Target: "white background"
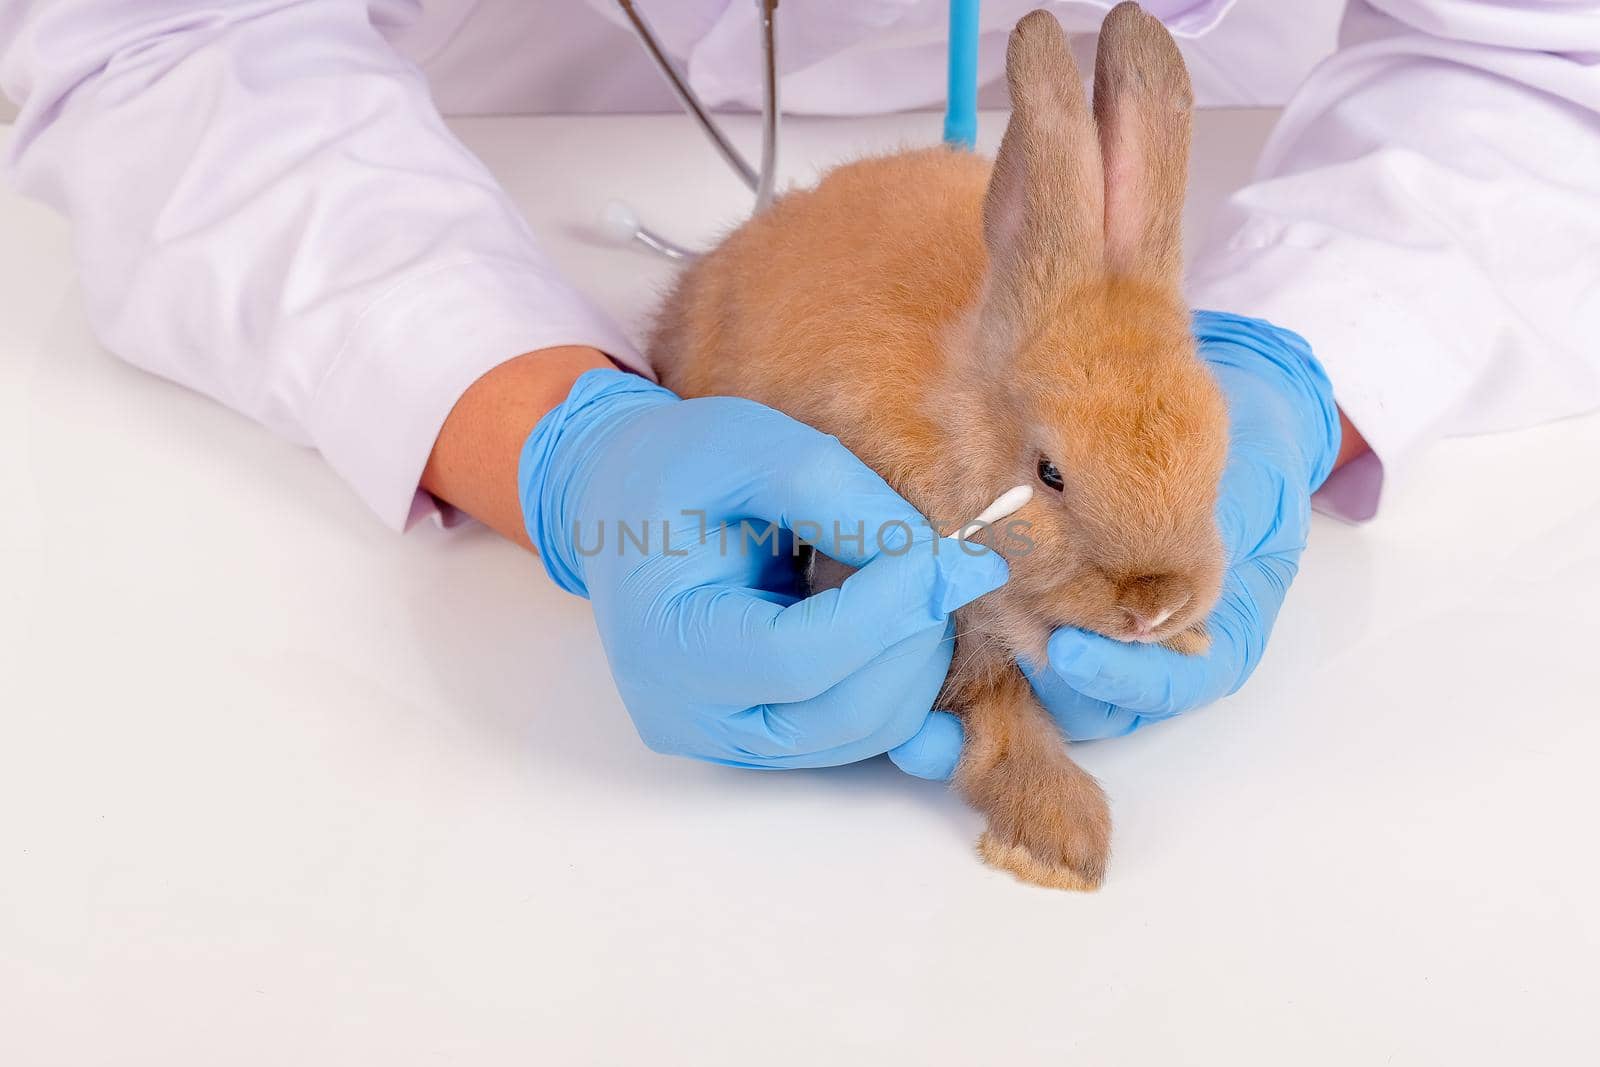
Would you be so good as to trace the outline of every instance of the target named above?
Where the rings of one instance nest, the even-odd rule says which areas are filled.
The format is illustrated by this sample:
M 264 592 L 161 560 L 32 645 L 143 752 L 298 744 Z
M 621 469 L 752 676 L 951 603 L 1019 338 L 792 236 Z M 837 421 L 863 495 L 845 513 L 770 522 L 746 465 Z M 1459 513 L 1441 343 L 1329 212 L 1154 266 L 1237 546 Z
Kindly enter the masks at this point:
M 1595 1063 L 1597 754 L 1600 750 L 1600 418 L 1442 445 L 1391 488 L 1378 522 L 1359 530 L 1320 519 L 1265 663 L 1240 695 L 1163 727 L 1077 750 L 1114 797 L 1118 847 L 1106 888 L 1090 897 L 1024 887 L 981 866 L 970 851 L 980 820 L 942 787 L 905 778 L 883 761 L 828 772 L 755 774 L 656 757 L 639 745 L 609 683 L 586 604 L 553 590 L 532 559 L 481 530 L 387 533 L 319 461 L 209 402 L 119 364 L 88 337 L 72 277 L 67 227 L 11 192 L 0 193 L 0 713 L 0 1064 L 865 1063 Z M 617 194 L 676 237 L 706 239 L 743 207 L 737 188 L 682 119 L 468 119 L 456 127 L 510 188 L 564 267 L 628 322 L 639 323 L 668 269 L 645 255 L 593 245 L 584 223 Z M 1270 115 L 1201 115 L 1192 223 L 1245 177 Z M 868 146 L 932 139 L 936 116 L 790 124 L 784 145 L 792 174 Z

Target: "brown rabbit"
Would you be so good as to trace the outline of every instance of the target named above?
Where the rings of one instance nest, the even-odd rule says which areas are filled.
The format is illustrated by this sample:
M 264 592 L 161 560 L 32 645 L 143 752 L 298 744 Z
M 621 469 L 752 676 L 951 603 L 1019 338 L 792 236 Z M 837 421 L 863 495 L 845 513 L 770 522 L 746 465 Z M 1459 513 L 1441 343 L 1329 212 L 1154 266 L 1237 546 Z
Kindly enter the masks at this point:
M 1092 890 L 1103 881 L 1111 826 L 1103 791 L 1068 755 L 1065 742 L 1015 662 L 1020 655 L 1042 662 L 1049 632 L 1065 624 L 1196 653 L 1207 647 L 1202 621 L 1218 597 L 1224 561 L 1213 514 L 1227 443 L 1226 411 L 1219 390 L 1198 357 L 1180 292 L 1181 226 L 1193 97 L 1182 59 L 1164 27 L 1131 2 L 1110 11 L 1099 38 L 1092 117 L 1065 35 L 1052 15 L 1038 10 L 1020 20 L 1009 39 L 1007 71 L 1013 109 L 996 161 L 942 147 L 864 160 L 833 169 L 814 189 L 787 194 L 687 270 L 663 310 L 650 349 L 664 384 L 683 395 L 739 395 L 764 403 L 836 436 L 925 514 L 954 527 L 1013 485 L 1033 484 L 1037 492 L 1015 518 L 1028 523 L 1025 537 L 992 539 L 1011 564 L 1010 583 L 959 613 L 956 656 L 941 701 L 964 718 L 966 741 L 955 783 L 989 821 L 978 847 L 985 860 L 1040 885 Z

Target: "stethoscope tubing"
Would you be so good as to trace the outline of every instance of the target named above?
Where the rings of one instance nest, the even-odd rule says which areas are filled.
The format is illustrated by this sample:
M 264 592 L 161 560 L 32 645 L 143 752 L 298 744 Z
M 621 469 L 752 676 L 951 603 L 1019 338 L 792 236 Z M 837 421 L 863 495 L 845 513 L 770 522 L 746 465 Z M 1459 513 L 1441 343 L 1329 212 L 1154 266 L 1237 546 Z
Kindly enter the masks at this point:
M 753 167 L 726 136 L 661 47 L 648 21 L 631 0 L 616 0 L 632 30 L 678 100 L 732 170 L 755 195 L 754 214 L 765 210 L 775 197 L 781 109 L 779 105 L 775 15 L 778 0 L 758 0 L 763 65 L 760 169 Z M 620 235 L 672 260 L 689 260 L 699 255 L 638 222 L 626 205 L 615 203 L 606 206 L 608 232 L 621 225 Z
M 760 168 L 753 167 L 726 136 L 661 47 L 649 23 L 631 0 L 616 0 L 638 40 L 678 100 L 733 171 L 755 195 L 753 215 L 766 210 L 775 198 L 781 111 L 777 70 L 776 13 L 779 0 L 754 0 L 758 7 L 763 61 Z M 949 49 L 944 140 L 951 146 L 973 149 L 976 137 L 976 90 L 980 0 L 950 0 Z M 607 205 L 602 221 L 606 232 L 624 242 L 635 242 L 672 260 L 695 259 L 698 254 L 642 224 L 627 205 L 614 201 Z

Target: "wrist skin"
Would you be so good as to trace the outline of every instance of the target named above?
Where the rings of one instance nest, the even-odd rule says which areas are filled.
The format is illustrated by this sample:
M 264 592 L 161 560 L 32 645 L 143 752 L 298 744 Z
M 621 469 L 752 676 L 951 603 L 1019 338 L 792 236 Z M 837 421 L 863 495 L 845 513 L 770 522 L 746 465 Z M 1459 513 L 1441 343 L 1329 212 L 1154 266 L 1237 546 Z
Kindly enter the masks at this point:
M 566 399 L 575 381 L 589 370 L 618 368 L 602 351 L 584 346 L 563 346 L 532 351 L 515 357 L 485 373 L 458 400 L 441 429 L 422 474 L 420 488 L 482 522 L 505 538 L 531 550 L 521 505 L 518 483 L 518 468 L 523 446 L 540 419 Z
M 1332 469 L 1337 470 L 1351 460 L 1369 451 L 1369 445 L 1341 409 L 1338 412 L 1341 431 L 1340 447 Z
M 583 346 L 565 346 L 530 351 L 504 362 L 475 381 L 456 403 L 440 431 L 423 472 L 419 486 L 441 500 L 474 517 L 509 540 L 531 550 L 518 488 L 518 467 L 524 443 L 542 417 L 564 401 L 579 377 L 591 369 L 616 369 L 616 365 L 600 350 Z M 1367 450 L 1366 441 L 1340 411 L 1341 439 L 1335 469 Z

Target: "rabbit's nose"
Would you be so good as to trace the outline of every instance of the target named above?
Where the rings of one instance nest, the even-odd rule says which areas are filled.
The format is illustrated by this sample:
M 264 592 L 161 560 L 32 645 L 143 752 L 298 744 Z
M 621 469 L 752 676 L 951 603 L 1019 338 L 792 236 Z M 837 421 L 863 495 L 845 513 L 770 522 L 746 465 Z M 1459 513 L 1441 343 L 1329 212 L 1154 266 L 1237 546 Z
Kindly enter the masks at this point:
M 1151 636 L 1191 599 L 1192 593 L 1186 584 L 1169 575 L 1153 575 L 1145 574 L 1126 580 L 1119 590 L 1119 607 L 1128 619 L 1129 637 L 1136 639 Z
M 1152 634 L 1176 612 L 1182 605 L 1180 604 L 1162 608 L 1151 615 L 1146 615 L 1125 607 L 1124 611 L 1129 619 L 1130 627 L 1136 636 L 1147 636 Z

